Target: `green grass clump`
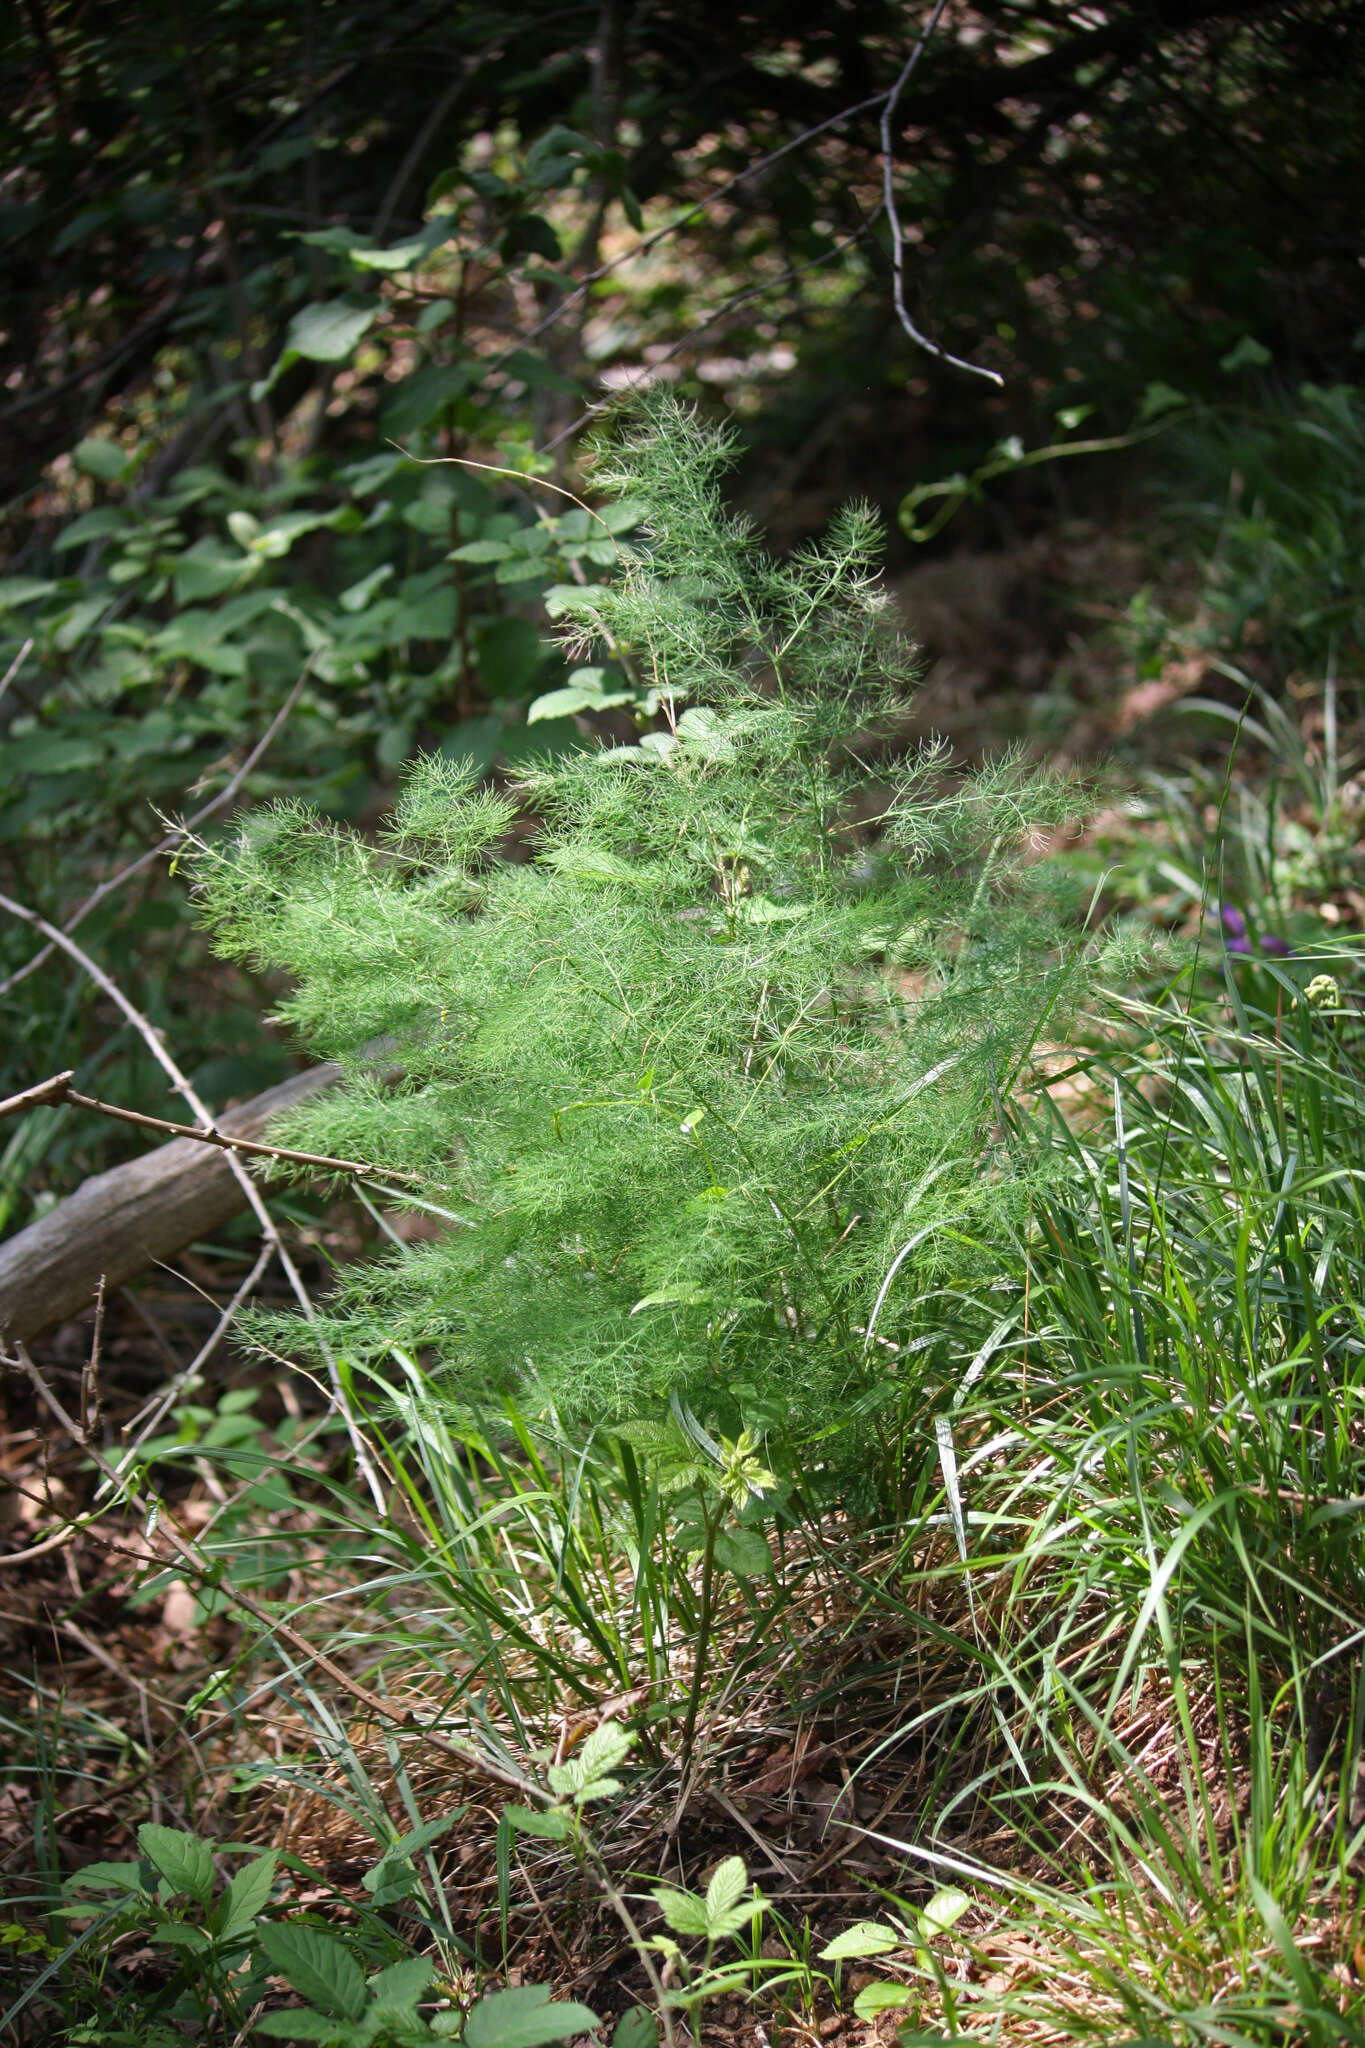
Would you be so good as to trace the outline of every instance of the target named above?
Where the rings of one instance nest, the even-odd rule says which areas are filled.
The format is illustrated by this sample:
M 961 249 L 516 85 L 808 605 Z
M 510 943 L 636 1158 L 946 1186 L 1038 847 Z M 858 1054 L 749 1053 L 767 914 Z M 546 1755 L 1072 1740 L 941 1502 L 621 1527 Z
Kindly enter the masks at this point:
M 1076 985 L 1074 891 L 1029 851 L 1030 833 L 1067 812 L 1068 790 L 1007 763 L 950 792 L 936 753 L 906 762 L 890 748 L 913 674 L 913 651 L 891 630 L 875 572 L 880 533 L 869 510 L 849 508 L 822 541 L 778 565 L 721 502 L 728 441 L 667 400 L 627 426 L 596 471 L 604 491 L 645 504 L 645 542 L 623 552 L 616 586 L 556 593 L 567 636 L 606 653 L 661 706 L 662 724 L 631 745 L 579 752 L 504 794 L 480 788 L 466 764 L 431 758 L 415 772 L 380 847 L 289 805 L 248 823 L 232 846 L 200 862 L 204 910 L 221 947 L 293 977 L 282 1012 L 315 1051 L 346 1064 L 348 1085 L 290 1120 L 287 1141 L 424 1177 L 420 1197 L 451 1219 L 439 1241 L 345 1277 L 321 1326 L 354 1358 L 422 1354 L 466 1400 L 530 1389 L 572 1418 L 649 1414 L 674 1395 L 723 1428 L 782 1422 L 815 1429 L 898 1398 L 869 1329 L 889 1274 L 880 1332 L 905 1335 L 926 1278 L 965 1270 L 1024 1198 L 1021 1176 L 989 1134 L 1028 1045 Z M 513 857 L 511 827 L 525 808 L 536 820 L 530 860 Z M 376 1043 L 406 1077 L 395 1091 L 375 1081 Z M 881 779 L 874 827 L 855 823 L 875 766 Z

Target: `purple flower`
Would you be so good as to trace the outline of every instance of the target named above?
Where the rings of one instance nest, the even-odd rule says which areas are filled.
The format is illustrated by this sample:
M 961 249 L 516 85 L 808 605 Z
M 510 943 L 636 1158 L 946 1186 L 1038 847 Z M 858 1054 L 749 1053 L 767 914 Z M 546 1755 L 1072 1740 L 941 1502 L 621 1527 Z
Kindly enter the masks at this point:
M 1267 933 L 1255 938 L 1250 932 L 1246 915 L 1232 904 L 1222 903 L 1220 907 L 1220 919 L 1225 938 L 1225 951 L 1240 956 L 1254 956 L 1259 953 L 1264 956 L 1280 958 L 1293 957 L 1293 945 L 1278 934 Z

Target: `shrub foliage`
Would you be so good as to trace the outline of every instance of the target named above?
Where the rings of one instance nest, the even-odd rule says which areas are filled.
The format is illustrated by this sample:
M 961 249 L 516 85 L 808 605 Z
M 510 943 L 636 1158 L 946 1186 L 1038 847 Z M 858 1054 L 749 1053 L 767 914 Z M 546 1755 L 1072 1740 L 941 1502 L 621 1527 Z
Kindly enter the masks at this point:
M 312 1049 L 347 1068 L 345 1087 L 293 1116 L 287 1142 L 424 1176 L 421 1199 L 449 1219 L 439 1238 L 344 1277 L 322 1326 L 354 1357 L 423 1349 L 467 1401 L 528 1388 L 579 1417 L 648 1413 L 673 1394 L 716 1421 L 815 1425 L 895 1395 L 886 1328 L 907 1334 L 926 1273 L 963 1264 L 1023 1184 L 996 1139 L 999 1100 L 1030 1044 L 1077 979 L 1082 943 L 1064 938 L 1076 906 L 1030 841 L 1074 801 L 1065 785 L 1028 776 L 1016 760 L 954 782 L 941 752 L 897 746 L 914 653 L 890 626 L 876 571 L 880 530 L 866 507 L 845 510 L 824 539 L 779 564 L 720 497 L 730 443 L 667 399 L 628 420 L 596 462 L 600 489 L 649 508 L 613 584 L 555 593 L 565 640 L 620 667 L 646 727 L 633 743 L 576 752 L 500 792 L 480 785 L 470 764 L 432 756 L 413 774 L 379 845 L 289 803 L 248 821 L 233 844 L 201 856 L 198 884 L 218 945 L 293 978 L 282 1012 Z M 530 858 L 513 828 L 531 816 Z M 376 1070 L 399 1065 L 396 1090 Z

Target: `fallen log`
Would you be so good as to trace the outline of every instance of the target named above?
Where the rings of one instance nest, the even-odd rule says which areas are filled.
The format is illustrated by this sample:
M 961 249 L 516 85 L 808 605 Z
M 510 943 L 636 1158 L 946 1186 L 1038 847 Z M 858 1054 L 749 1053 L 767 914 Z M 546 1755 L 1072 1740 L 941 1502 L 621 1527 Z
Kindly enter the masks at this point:
M 0 1246 L 0 1337 L 23 1343 L 80 1311 L 94 1298 L 102 1275 L 107 1289 L 121 1285 L 157 1261 L 168 1260 L 197 1239 L 213 1232 L 247 1204 L 225 1152 L 195 1139 L 178 1139 L 87 1180 L 69 1197 Z M 334 1085 L 341 1078 L 338 1067 L 327 1065 L 302 1072 L 225 1113 L 216 1122 L 221 1133 L 248 1139 L 258 1138 L 274 1115 Z

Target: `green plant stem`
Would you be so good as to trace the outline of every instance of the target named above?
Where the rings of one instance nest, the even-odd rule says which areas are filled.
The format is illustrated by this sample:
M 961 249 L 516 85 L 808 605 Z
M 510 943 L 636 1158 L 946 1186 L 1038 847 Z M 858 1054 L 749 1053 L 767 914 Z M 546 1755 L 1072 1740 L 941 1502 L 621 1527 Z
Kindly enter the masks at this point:
M 703 1684 L 708 1664 L 713 1604 L 716 1537 L 723 1503 L 712 1514 L 707 1512 L 705 1522 L 706 1534 L 703 1555 L 701 1602 L 696 1651 L 683 1733 L 680 1767 L 684 1777 L 690 1764 Z M 706 1511 L 705 1494 L 699 1486 L 698 1491 Z

